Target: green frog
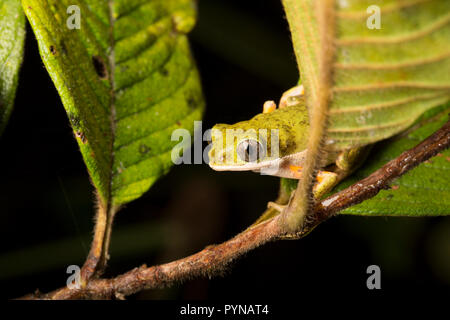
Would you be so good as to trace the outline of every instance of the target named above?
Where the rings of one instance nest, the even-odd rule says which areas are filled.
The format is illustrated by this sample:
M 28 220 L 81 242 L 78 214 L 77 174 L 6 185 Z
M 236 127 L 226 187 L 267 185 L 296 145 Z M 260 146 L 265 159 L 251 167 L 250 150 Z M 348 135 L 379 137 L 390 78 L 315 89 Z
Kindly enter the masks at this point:
M 292 179 L 301 179 L 303 166 L 306 158 L 309 129 L 309 113 L 305 102 L 304 87 L 300 85 L 285 92 L 281 97 L 278 109 L 275 101 L 267 101 L 263 107 L 263 112 L 249 120 L 230 125 L 224 124 L 217 124 L 212 129 L 212 144 L 209 154 L 209 164 L 212 169 L 219 171 L 253 171 L 263 174 Z M 354 170 L 364 157 L 366 148 L 354 148 L 343 150 L 328 150 L 327 157 L 321 167 L 327 170 L 319 170 L 313 190 L 315 197 L 319 198 L 328 192 L 340 181 Z

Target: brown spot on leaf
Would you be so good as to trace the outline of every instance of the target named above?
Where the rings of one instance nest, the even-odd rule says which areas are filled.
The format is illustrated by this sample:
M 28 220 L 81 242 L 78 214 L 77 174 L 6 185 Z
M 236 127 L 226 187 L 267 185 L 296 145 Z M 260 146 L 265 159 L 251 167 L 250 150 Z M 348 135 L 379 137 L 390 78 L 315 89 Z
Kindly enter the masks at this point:
M 106 79 L 108 75 L 108 74 L 105 62 L 104 61 L 100 56 L 92 56 L 92 61 L 96 72 L 98 76 L 102 79 Z
M 169 71 L 164 67 L 160 69 L 159 72 L 162 76 L 167 77 L 169 75 Z
M 195 93 L 191 91 L 189 91 L 185 93 L 185 97 L 188 105 L 191 110 L 192 108 L 192 110 L 196 108 L 198 104 Z
M 392 185 L 391 189 L 394 190 L 398 190 L 399 189 L 399 185 Z
M 150 150 L 150 149 L 147 145 L 143 144 L 142 143 L 139 147 L 139 151 L 141 154 L 145 154 L 149 152 Z
M 49 48 L 52 55 L 56 55 L 56 50 L 54 46 L 52 45 L 51 44 L 50 48 Z
M 81 131 L 76 131 L 75 135 L 77 135 L 75 136 L 81 140 L 83 144 L 85 144 L 87 140 L 85 134 Z

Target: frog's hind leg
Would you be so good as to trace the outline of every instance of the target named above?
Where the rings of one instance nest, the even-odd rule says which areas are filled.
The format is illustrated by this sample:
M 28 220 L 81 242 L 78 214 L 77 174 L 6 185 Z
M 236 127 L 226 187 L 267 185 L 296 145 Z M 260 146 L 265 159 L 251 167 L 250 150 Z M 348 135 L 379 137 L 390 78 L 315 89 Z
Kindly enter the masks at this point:
M 335 186 L 338 181 L 338 174 L 329 171 L 319 170 L 317 174 L 315 183 L 313 187 L 313 194 L 316 199 L 319 199 L 328 192 Z M 302 173 L 303 167 L 300 166 L 290 165 L 288 169 L 284 171 L 283 177 L 290 179 L 294 179 L 298 180 L 302 178 Z M 284 208 L 284 205 L 277 203 L 273 203 L 269 202 L 270 207 L 280 211 Z
M 372 146 L 368 145 L 370 146 L 358 147 L 343 151 L 339 154 L 335 162 L 336 167 L 333 171 L 338 174 L 339 180 L 343 179 L 355 171 L 366 159 L 370 151 Z

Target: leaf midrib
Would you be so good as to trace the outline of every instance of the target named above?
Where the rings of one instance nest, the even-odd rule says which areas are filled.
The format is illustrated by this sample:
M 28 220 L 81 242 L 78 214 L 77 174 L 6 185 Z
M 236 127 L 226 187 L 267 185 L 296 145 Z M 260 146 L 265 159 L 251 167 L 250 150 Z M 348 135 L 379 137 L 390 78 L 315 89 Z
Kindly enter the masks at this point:
M 114 28 L 115 20 L 113 12 L 113 4 L 114 0 L 108 0 L 109 20 L 110 24 L 109 29 L 109 44 L 110 52 L 107 53 L 110 72 L 109 71 L 110 94 L 110 125 L 111 131 L 110 156 L 109 179 L 108 187 L 107 212 L 111 209 L 113 197 L 112 194 L 112 186 L 114 174 L 114 161 L 115 163 L 114 145 L 116 133 L 116 112 L 115 101 L 116 97 L 115 74 L 115 49 Z

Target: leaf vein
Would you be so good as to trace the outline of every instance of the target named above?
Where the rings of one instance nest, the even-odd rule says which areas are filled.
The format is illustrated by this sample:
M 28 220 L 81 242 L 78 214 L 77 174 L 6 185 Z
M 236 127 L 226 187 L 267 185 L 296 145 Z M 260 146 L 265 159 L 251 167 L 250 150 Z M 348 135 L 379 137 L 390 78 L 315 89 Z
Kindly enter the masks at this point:
M 450 21 L 450 13 L 445 15 L 437 21 L 425 27 L 420 30 L 403 35 L 399 36 L 389 37 L 357 37 L 337 39 L 336 44 L 339 46 L 345 46 L 367 44 L 396 44 L 422 38 L 446 26 Z
M 116 118 L 116 122 L 118 122 L 130 117 L 134 116 L 140 113 L 147 111 L 152 107 L 168 99 L 186 85 L 191 74 L 194 70 L 194 69 L 193 65 L 188 71 L 184 79 L 173 91 L 169 92 L 159 100 L 158 101 L 154 101 L 146 106 L 145 108 L 141 109 L 138 110 L 129 114 L 124 115 L 124 116 L 117 119 Z M 138 82 L 141 82 L 147 79 L 150 75 L 146 78 Z M 159 67 L 158 69 L 154 71 L 156 71 L 160 69 Z

